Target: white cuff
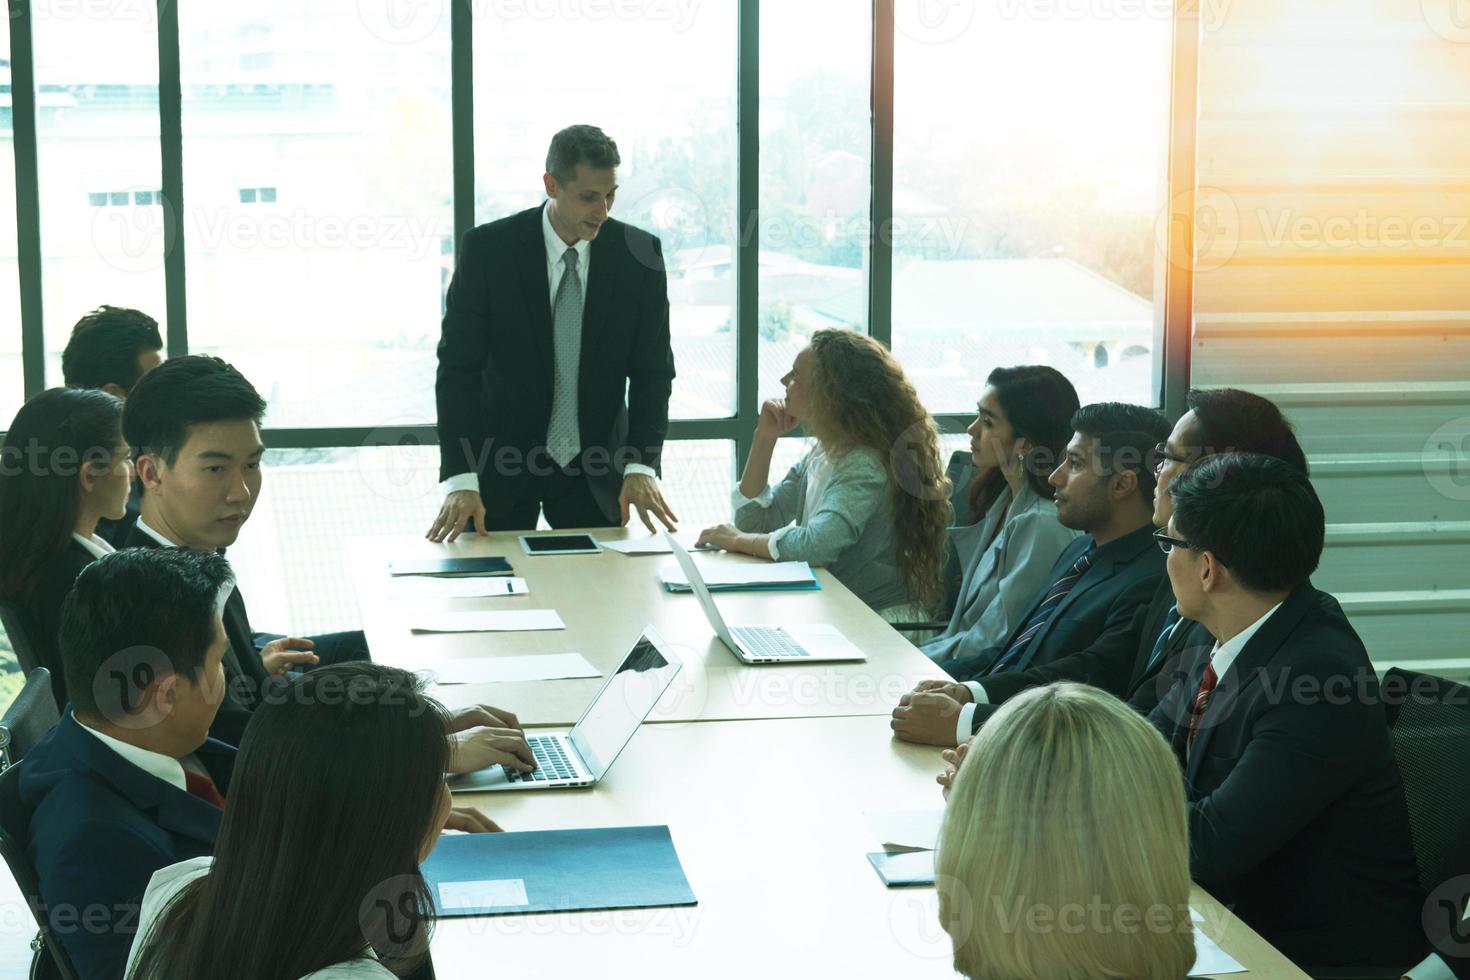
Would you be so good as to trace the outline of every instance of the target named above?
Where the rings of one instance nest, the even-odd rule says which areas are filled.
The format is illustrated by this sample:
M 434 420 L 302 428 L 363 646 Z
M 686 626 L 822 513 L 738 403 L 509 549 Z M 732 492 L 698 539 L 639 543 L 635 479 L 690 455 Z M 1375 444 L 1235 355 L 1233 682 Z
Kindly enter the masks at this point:
M 466 472 L 451 477 L 443 481 L 440 485 L 445 495 L 458 491 L 469 491 L 480 492 L 479 476 L 473 472 Z
M 766 544 L 772 560 L 777 561 L 781 560 L 779 552 L 779 542 L 785 535 L 785 534 L 793 529 L 795 525 L 787 525 L 768 534 Z
M 974 704 L 990 704 L 988 697 L 982 685 L 974 680 L 962 682 L 965 687 L 970 691 L 972 698 Z
M 769 508 L 773 502 L 774 496 L 772 489 L 768 486 L 756 497 L 748 497 L 742 492 L 738 484 L 731 493 L 732 511 L 737 511 L 746 505 L 753 503 L 763 508 Z
M 624 477 L 631 475 L 642 475 L 657 479 L 657 475 L 652 468 L 642 464 L 634 463 L 626 463 L 624 470 Z
M 956 732 L 956 745 L 962 744 L 973 736 L 973 720 L 976 710 L 976 705 L 972 703 L 963 704 L 958 717 Z

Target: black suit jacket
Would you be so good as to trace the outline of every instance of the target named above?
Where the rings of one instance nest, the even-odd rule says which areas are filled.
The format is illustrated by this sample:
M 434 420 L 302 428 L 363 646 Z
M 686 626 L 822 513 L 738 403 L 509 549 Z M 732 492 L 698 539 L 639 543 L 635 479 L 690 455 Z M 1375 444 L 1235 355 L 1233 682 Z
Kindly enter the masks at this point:
M 1406 967 L 1424 955 L 1418 888 L 1404 790 L 1394 758 L 1376 674 L 1362 643 L 1334 599 L 1306 583 L 1296 589 L 1248 641 L 1209 699 L 1192 752 L 1187 750 L 1188 716 L 1211 651 L 1195 654 L 1150 718 L 1170 743 L 1185 773 L 1192 869 L 1195 880 L 1302 967 L 1373 965 Z
M 1040 631 L 1031 640 L 1018 662 L 1009 670 L 1018 672 L 1051 664 L 1062 658 L 1099 643 L 1114 644 L 1119 642 L 1115 634 L 1135 635 L 1133 621 L 1136 610 L 1149 602 L 1164 571 L 1162 553 L 1152 539 L 1153 526 L 1146 525 L 1099 549 L 1091 565 L 1060 603 Z M 998 651 L 993 649 L 974 656 L 938 661 L 956 680 L 982 680 L 989 695 L 991 682 L 1005 675 L 990 672 Z M 1067 547 L 1058 558 L 1044 586 L 1037 591 L 1017 627 L 1018 634 L 1053 586 L 1092 544 L 1091 535 L 1083 535 Z
M 39 572 L 34 593 L 16 603 L 24 616 L 37 665 L 46 667 L 51 674 L 52 689 L 58 708 L 64 708 L 68 699 L 63 661 L 59 645 L 60 612 L 62 604 L 82 570 L 95 560 L 90 552 L 73 539 L 69 539 L 65 547 L 49 559 Z
M 69 711 L 57 726 L 31 750 L 20 764 L 19 795 L 30 813 L 28 850 L 54 930 L 83 980 L 116 980 L 121 977 L 136 928 L 139 903 L 153 873 L 171 864 L 212 853 L 223 811 L 132 765 L 82 727 Z M 210 739 L 194 753 L 222 793 L 227 793 L 235 749 Z M 84 909 L 105 917 L 101 928 L 85 928 Z
M 1129 702 L 1140 713 L 1148 715 L 1178 678 L 1180 663 L 1190 650 L 1213 648 L 1214 640 L 1202 625 L 1190 620 L 1180 620 L 1170 633 L 1157 660 L 1153 659 L 1154 648 L 1174 605 L 1174 595 L 1167 575 L 1162 575 L 1149 604 L 1137 606 L 1127 628 L 1105 632 L 1092 643 L 1071 654 L 1031 669 L 993 674 L 983 681 L 989 703 L 977 706 L 972 723 L 975 732 L 1004 703 L 1026 689 L 1064 681 L 1090 684 Z
M 553 395 L 553 324 L 541 206 L 472 229 L 464 237 L 443 320 L 436 385 L 441 480 L 465 472 L 478 472 L 482 493 L 507 500 L 518 499 L 526 490 L 529 454 L 545 446 Z M 608 518 L 616 520 L 623 468 L 631 461 L 659 470 L 675 371 L 670 336 L 667 284 L 659 239 L 638 229 L 609 218 L 590 246 L 579 375 L 578 402 L 583 467 L 595 499 Z M 531 463 L 548 466 L 542 452 Z
M 268 685 L 282 682 L 269 677 L 255 643 L 242 595 L 237 585 L 227 598 L 222 616 L 230 646 L 222 660 L 226 681 L 225 695 L 210 730 L 210 736 L 234 746 L 239 745 L 252 712 L 259 702 L 262 693 Z M 155 548 L 163 547 L 154 538 L 136 526 L 126 541 L 128 547 Z

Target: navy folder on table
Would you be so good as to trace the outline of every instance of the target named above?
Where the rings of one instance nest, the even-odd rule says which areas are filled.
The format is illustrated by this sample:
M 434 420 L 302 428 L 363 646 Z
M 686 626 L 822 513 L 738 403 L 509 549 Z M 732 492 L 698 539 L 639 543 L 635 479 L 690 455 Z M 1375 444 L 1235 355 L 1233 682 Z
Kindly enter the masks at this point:
M 651 826 L 442 836 L 421 869 L 435 898 L 438 916 L 449 917 L 690 905 L 698 904 L 682 869 L 667 826 Z
M 906 852 L 874 852 L 866 856 L 888 887 L 922 885 L 934 885 L 936 877 L 934 866 L 935 853 L 929 850 Z

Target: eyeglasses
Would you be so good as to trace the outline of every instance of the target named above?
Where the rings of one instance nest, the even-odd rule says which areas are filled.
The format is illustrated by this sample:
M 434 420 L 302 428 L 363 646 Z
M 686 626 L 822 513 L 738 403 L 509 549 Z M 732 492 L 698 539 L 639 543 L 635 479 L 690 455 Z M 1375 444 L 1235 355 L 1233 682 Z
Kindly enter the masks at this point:
M 1165 462 L 1171 461 L 1183 465 L 1188 465 L 1192 461 L 1187 457 L 1170 453 L 1166 443 L 1162 442 L 1154 446 L 1150 453 L 1153 471 L 1157 474 L 1162 468 Z
M 1153 532 L 1153 537 L 1163 553 L 1169 555 L 1175 547 L 1185 549 L 1192 548 L 1188 541 L 1168 535 L 1166 529 L 1158 529 Z

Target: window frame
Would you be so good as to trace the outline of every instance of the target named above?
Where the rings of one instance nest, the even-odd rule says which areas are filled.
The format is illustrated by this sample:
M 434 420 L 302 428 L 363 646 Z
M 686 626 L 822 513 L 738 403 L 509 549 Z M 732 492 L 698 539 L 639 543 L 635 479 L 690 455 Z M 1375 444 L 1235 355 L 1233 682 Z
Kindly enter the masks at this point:
M 1164 201 L 1170 202 L 1159 223 L 1163 261 L 1157 263 L 1153 381 L 1156 403 L 1171 419 L 1181 415 L 1189 378 L 1193 280 L 1193 203 L 1196 189 L 1195 133 L 1200 20 L 1195 4 L 1174 5 Z M 28 399 L 45 388 L 36 95 L 32 0 L 11 0 L 10 36 L 24 393 Z M 873 229 L 868 280 L 869 334 L 891 347 L 892 252 L 893 170 L 895 5 L 899 0 L 872 0 L 872 134 L 870 217 Z M 724 418 L 670 420 L 669 440 L 731 439 L 737 471 L 748 454 L 758 413 L 759 302 L 758 236 L 739 236 L 736 245 L 736 413 Z M 452 174 L 455 253 L 474 223 L 473 9 L 471 4 L 454 3 L 450 6 Z M 758 227 L 759 196 L 760 0 L 738 0 L 736 110 L 738 123 L 736 227 Z M 159 101 L 163 199 L 173 202 L 172 214 L 184 214 L 179 20 L 175 3 L 159 6 Z M 273 450 L 438 443 L 434 423 L 371 427 L 268 428 L 263 436 Z M 165 260 L 166 347 L 170 357 L 189 353 L 183 227 L 176 222 Z M 972 417 L 947 412 L 934 417 L 942 433 L 962 433 Z

